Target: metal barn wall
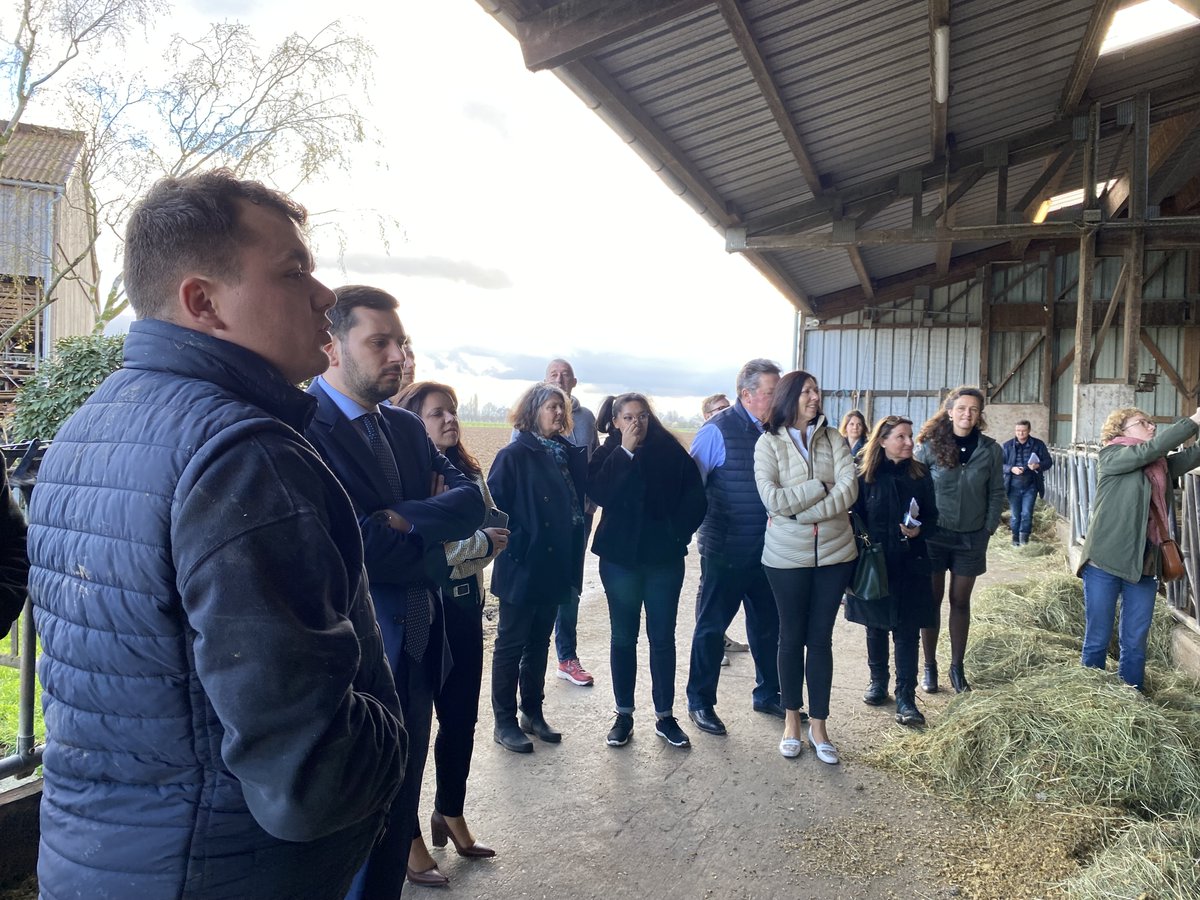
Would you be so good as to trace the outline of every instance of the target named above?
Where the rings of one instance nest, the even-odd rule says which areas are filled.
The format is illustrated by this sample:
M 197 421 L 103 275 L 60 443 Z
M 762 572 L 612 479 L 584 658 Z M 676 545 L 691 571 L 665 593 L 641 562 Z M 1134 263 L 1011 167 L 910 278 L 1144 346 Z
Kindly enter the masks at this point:
M 808 328 L 803 338 L 806 367 L 821 383 L 827 417 L 839 420 L 849 408 L 862 408 L 873 420 L 885 414 L 903 414 L 920 424 L 939 407 L 939 397 L 953 386 L 980 383 L 980 358 L 985 278 L 990 310 L 1006 305 L 1008 320 L 1024 323 L 1007 328 L 998 327 L 999 312 L 992 314 L 988 338 L 988 381 L 993 389 L 988 404 L 1006 404 L 1014 414 L 1024 405 L 1042 413 L 1049 421 L 1048 440 L 1059 447 L 1070 444 L 1076 364 L 1062 365 L 1074 351 L 1075 327 L 1054 327 L 1049 351 L 1037 340 L 1046 333 L 1047 309 L 1054 304 L 1057 324 L 1076 321 L 1077 306 L 1078 252 L 1066 251 L 1037 261 L 989 266 L 980 277 L 933 290 L 930 297 L 857 311 Z M 1200 298 L 1188 296 L 1188 252 L 1149 250 L 1144 257 L 1144 302 L 1186 305 Z M 1157 375 L 1157 386 L 1137 394 L 1137 404 L 1162 421 L 1187 413 L 1186 400 L 1143 341 L 1138 347 L 1137 372 Z M 1197 380 L 1197 373 L 1187 374 L 1188 326 L 1143 325 L 1144 335 L 1186 384 Z M 1117 314 L 1097 354 L 1093 376 L 1096 382 L 1124 381 L 1123 315 Z M 1122 257 L 1110 256 L 1097 258 L 1092 299 L 1103 309 L 1115 292 L 1122 267 Z M 1093 323 L 1098 332 L 1103 319 L 1102 314 Z M 1049 410 L 1041 404 L 1048 395 Z
M 824 411 L 829 419 L 838 421 L 849 409 L 861 408 L 871 422 L 889 414 L 904 415 L 919 426 L 935 412 L 946 389 L 978 381 L 979 327 L 829 327 L 805 332 L 805 365 L 822 387 Z

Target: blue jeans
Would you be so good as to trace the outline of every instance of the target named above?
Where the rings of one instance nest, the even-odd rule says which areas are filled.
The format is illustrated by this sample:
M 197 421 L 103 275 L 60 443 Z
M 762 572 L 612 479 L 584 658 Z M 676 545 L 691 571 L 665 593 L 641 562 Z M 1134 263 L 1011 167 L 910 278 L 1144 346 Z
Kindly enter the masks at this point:
M 779 703 L 779 677 L 777 659 L 779 640 L 779 617 L 775 599 L 760 562 L 756 560 L 740 565 L 732 565 L 706 557 L 701 557 L 702 589 L 691 650 L 687 695 L 689 710 L 709 708 L 716 704 L 721 660 L 724 655 L 724 635 L 741 604 L 745 608 L 747 637 L 755 667 L 756 682 L 752 694 L 752 704 Z
M 644 605 L 649 649 L 652 696 L 656 716 L 673 716 L 676 658 L 675 631 L 679 598 L 684 576 L 684 560 L 657 565 L 649 564 L 628 567 L 602 559 L 599 564 L 599 572 L 607 595 L 611 627 L 610 661 L 616 712 L 633 714 L 637 666 L 637 648 L 642 611 Z
M 578 658 L 577 645 L 577 628 L 580 597 L 575 591 L 571 589 L 569 599 L 559 605 L 554 627 L 554 637 L 556 654 L 559 662 Z M 587 514 L 585 518 L 584 546 L 586 549 L 592 528 L 594 518 L 593 514 Z
M 1082 664 L 1087 667 L 1104 668 L 1117 610 L 1117 597 L 1121 597 L 1118 674 L 1123 681 L 1141 690 L 1144 685 L 1146 649 L 1155 601 L 1156 578 L 1144 575 L 1138 583 L 1125 581 L 1088 563 L 1082 572 L 1085 610 L 1085 630 L 1082 652 Z
M 1016 486 L 1015 479 L 1013 485 L 1007 492 L 1011 515 L 1010 527 L 1015 540 L 1019 534 L 1027 536 L 1032 532 L 1032 516 L 1037 496 L 1036 483 L 1025 487 Z

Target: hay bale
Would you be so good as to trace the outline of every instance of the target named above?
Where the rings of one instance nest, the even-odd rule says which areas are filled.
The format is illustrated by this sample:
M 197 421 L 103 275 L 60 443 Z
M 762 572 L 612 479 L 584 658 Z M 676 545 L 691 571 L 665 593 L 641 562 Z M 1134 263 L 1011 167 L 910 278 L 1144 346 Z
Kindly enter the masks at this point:
M 889 733 L 876 757 L 876 763 L 928 784 L 936 791 L 954 797 L 1004 805 L 1020 802 L 1046 802 L 1061 806 L 1098 805 L 1119 807 L 1138 813 L 1200 813 L 1200 768 L 1194 760 L 1195 747 L 1200 745 L 1200 714 L 1162 707 L 1150 701 L 1109 674 L 1072 664 L 1053 665 L 996 689 L 961 695 L 953 701 L 942 718 L 923 733 Z
M 1200 822 L 1194 818 L 1175 817 L 1131 824 L 1113 843 L 1098 854 L 1084 870 L 1063 885 L 1070 900 L 1111 900 L 1115 898 L 1153 898 L 1157 900 L 1194 900 L 1200 893 Z

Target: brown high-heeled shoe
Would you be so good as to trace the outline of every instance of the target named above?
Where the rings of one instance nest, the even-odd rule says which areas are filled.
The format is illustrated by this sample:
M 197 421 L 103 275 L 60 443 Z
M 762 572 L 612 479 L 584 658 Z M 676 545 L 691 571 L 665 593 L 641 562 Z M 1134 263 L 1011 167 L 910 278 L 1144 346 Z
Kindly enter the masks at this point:
M 446 887 L 449 883 L 449 879 L 435 866 L 419 872 L 410 867 L 406 867 L 406 876 L 409 883 L 420 886 L 431 887 Z
M 471 846 L 464 846 L 450 828 L 443 815 L 436 810 L 431 814 L 430 828 L 432 844 L 436 848 L 445 848 L 448 840 L 453 843 L 458 854 L 463 857 L 474 858 L 490 858 L 496 855 L 494 850 L 476 841 Z

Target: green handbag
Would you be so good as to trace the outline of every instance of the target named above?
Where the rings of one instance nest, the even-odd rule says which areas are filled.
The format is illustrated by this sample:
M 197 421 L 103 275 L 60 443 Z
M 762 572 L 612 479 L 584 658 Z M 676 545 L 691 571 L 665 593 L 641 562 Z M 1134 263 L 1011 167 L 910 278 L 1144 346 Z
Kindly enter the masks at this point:
M 850 517 L 858 553 L 858 557 L 851 583 L 847 589 L 848 594 L 865 601 L 876 601 L 888 597 L 890 593 L 885 555 L 883 545 L 872 542 L 860 517 L 851 510 Z

